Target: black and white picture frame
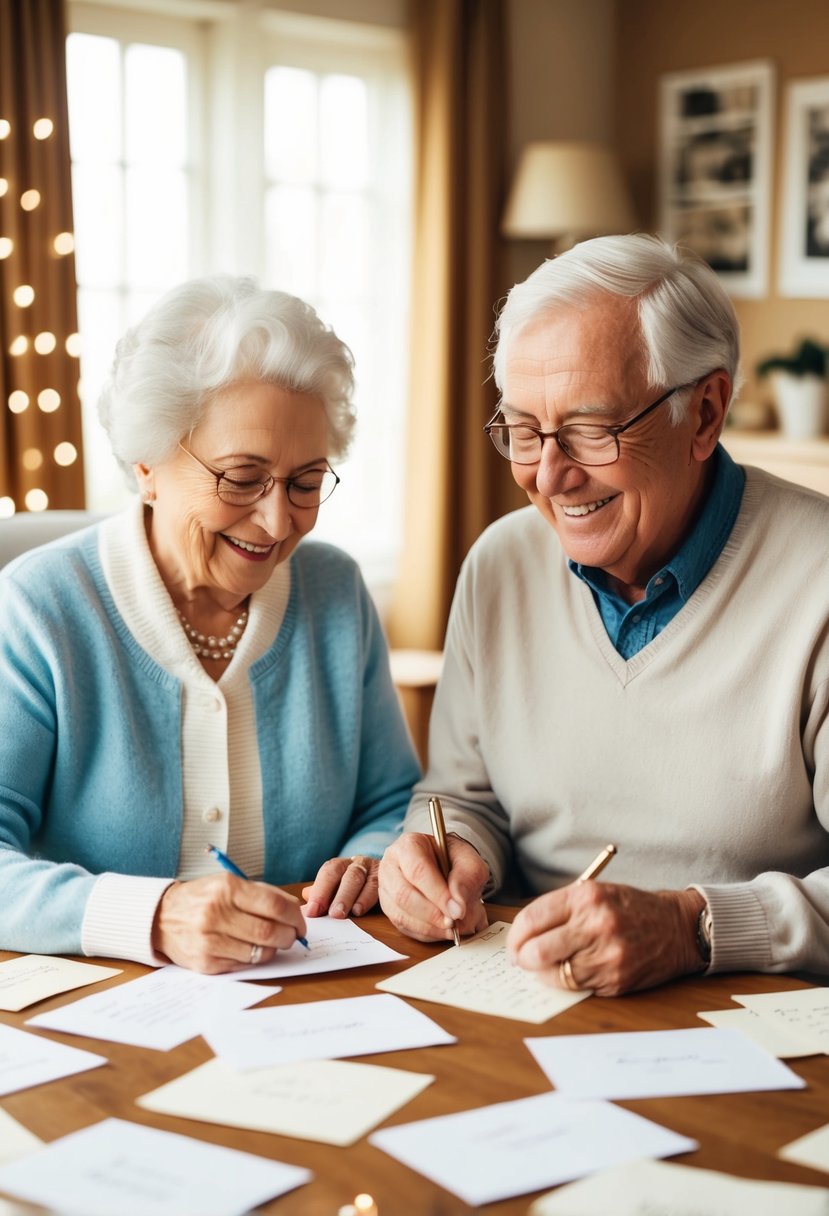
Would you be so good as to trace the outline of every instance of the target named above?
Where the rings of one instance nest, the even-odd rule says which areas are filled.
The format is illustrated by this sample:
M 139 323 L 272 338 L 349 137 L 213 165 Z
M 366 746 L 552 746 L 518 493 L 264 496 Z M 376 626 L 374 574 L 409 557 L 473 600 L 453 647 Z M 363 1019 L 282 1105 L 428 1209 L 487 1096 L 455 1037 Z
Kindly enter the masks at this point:
M 829 297 L 829 77 L 794 82 L 788 86 L 786 100 L 785 164 L 780 237 L 779 294 L 788 297 Z
M 696 250 L 719 273 L 729 293 L 736 297 L 757 298 L 767 291 L 771 179 L 774 70 L 769 61 L 753 61 L 742 64 L 668 74 L 661 78 L 659 184 L 661 234 Z

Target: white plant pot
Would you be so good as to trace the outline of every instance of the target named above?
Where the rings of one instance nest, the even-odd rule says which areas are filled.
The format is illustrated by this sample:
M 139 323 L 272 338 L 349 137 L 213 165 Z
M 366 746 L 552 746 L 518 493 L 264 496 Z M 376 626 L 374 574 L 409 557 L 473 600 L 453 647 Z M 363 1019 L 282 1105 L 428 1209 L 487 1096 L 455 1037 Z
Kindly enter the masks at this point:
M 825 379 L 814 374 L 797 376 L 785 371 L 776 371 L 771 375 L 781 433 L 788 438 L 796 440 L 811 439 L 825 434 L 829 428 L 829 387 Z

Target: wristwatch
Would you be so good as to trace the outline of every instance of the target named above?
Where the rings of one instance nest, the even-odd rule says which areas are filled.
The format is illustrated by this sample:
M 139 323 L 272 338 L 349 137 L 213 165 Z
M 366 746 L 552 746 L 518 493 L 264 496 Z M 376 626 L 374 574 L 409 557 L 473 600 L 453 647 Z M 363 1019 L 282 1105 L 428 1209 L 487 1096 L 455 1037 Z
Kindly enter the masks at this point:
M 713 924 L 710 908 L 706 902 L 697 919 L 697 944 L 700 955 L 706 967 L 710 965 L 712 954 L 712 946 Z

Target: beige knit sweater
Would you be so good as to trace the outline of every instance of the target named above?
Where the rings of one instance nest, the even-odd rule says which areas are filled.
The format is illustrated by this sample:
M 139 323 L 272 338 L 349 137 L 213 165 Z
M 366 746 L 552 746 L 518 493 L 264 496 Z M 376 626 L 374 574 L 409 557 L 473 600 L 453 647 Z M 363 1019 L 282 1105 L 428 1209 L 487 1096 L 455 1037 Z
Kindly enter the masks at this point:
M 414 795 L 405 828 L 428 832 L 427 797 L 434 792 L 442 797 L 448 828 L 474 843 L 491 867 L 496 888 L 514 863 L 531 891 L 540 893 L 571 881 L 608 840 L 618 844 L 611 880 L 652 889 L 699 887 L 709 899 L 714 921 L 713 970 L 829 970 L 829 500 L 749 467 L 741 510 L 723 552 L 688 603 L 651 643 L 627 662 L 612 647 L 588 588 L 571 573 L 554 531 L 531 506 L 491 526 L 471 550 L 460 576 L 447 634 L 444 672 L 437 691 L 430 733 L 430 768 Z

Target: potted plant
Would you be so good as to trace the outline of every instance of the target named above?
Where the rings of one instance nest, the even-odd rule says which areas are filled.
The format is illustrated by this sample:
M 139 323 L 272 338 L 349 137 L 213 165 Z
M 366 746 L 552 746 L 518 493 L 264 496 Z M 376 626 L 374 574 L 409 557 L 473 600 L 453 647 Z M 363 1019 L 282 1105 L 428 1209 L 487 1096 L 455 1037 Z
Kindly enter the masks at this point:
M 829 349 L 807 337 L 791 356 L 771 356 L 761 361 L 756 368 L 759 377 L 770 375 L 781 432 L 789 438 L 802 440 L 822 435 L 829 429 L 829 396 L 827 381 L 827 367 L 829 363 Z

